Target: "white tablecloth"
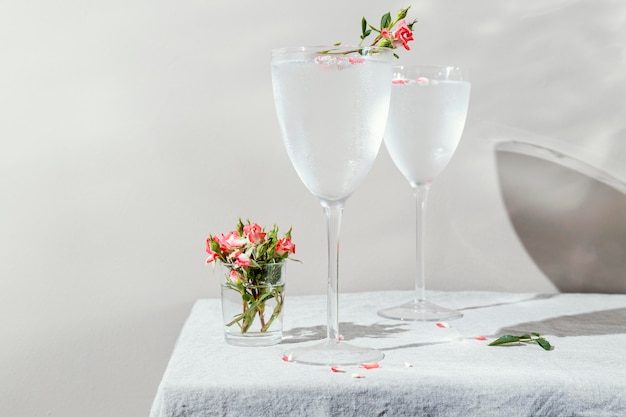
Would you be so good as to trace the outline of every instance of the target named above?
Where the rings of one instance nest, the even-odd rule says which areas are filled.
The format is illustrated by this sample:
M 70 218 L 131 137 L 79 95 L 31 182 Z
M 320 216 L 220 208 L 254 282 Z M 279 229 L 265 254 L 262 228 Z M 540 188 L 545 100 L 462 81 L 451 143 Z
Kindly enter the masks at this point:
M 261 348 L 234 347 L 225 343 L 222 332 L 220 301 L 216 299 L 197 300 L 181 333 L 153 403 L 150 417 L 199 416 L 592 416 L 626 416 L 626 295 L 582 294 L 523 294 L 476 292 L 429 293 L 431 301 L 462 310 L 464 318 L 448 322 L 449 328 L 437 326 L 433 323 L 407 323 L 381 318 L 376 311 L 411 299 L 411 291 L 344 294 L 340 299 L 340 331 L 349 343 L 379 348 L 387 355 L 378 369 L 365 370 L 356 366 L 343 366 L 347 373 L 332 373 L 329 368 L 285 362 L 280 358 L 287 345 L 322 339 L 325 335 L 325 296 L 287 296 L 285 310 L 286 338 L 280 345 Z M 488 347 L 488 342 L 503 334 L 522 334 L 528 332 L 540 332 L 555 346 L 553 351 L 545 351 L 536 345 Z M 477 340 L 476 336 L 486 336 L 487 341 Z M 353 378 L 355 372 L 366 378 Z

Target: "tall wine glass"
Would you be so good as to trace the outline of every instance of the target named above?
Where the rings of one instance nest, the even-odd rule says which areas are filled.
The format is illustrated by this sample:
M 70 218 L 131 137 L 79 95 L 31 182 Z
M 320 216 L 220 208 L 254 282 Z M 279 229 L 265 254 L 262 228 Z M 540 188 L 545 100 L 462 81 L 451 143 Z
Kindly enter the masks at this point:
M 392 49 L 375 47 L 320 46 L 277 49 L 272 51 L 272 77 L 275 106 L 284 143 L 291 161 L 302 182 L 319 201 L 326 216 L 328 233 L 327 339 L 312 346 L 296 347 L 284 353 L 293 362 L 324 365 L 345 365 L 377 361 L 385 357 L 379 350 L 355 346 L 340 340 L 338 314 L 339 235 L 344 204 L 365 178 L 373 164 L 382 142 L 389 107 L 392 73 Z
M 459 67 L 443 66 L 413 66 L 409 67 L 394 67 L 394 75 L 392 83 L 392 95 L 387 127 L 385 133 L 385 144 L 394 163 L 408 181 L 414 192 L 416 205 L 416 275 L 414 299 L 407 303 L 379 311 L 379 315 L 388 318 L 411 321 L 426 321 L 447 320 L 462 317 L 462 313 L 451 309 L 436 305 L 426 300 L 425 288 L 424 235 L 427 202 L 430 186 L 447 165 L 458 146 L 464 127 L 469 104 L 470 86 L 467 71 Z

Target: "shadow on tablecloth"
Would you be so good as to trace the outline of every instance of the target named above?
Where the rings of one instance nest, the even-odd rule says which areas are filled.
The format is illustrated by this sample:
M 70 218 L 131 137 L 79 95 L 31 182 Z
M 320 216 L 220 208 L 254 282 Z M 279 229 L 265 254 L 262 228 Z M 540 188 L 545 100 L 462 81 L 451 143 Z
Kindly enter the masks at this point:
M 557 293 L 546 293 L 544 294 L 537 294 L 533 295 L 529 298 L 525 299 L 519 299 L 508 301 L 487 304 L 483 304 L 467 306 L 462 307 L 456 309 L 460 311 L 494 307 L 506 305 L 518 304 L 527 302 L 540 301 L 556 297 L 561 294 Z
M 357 338 L 384 338 L 391 335 L 411 331 L 403 323 L 394 324 L 380 324 L 382 323 L 362 325 L 349 322 L 341 322 L 339 327 L 346 340 L 351 340 Z M 283 344 L 298 343 L 324 339 L 326 337 L 327 325 L 318 325 L 316 326 L 292 328 L 284 333 Z
M 521 334 L 531 332 L 535 332 L 545 335 L 553 335 L 558 337 L 587 336 L 594 336 L 626 333 L 626 308 L 619 308 L 572 315 L 566 315 L 537 321 L 522 323 L 500 329 L 493 335 L 512 334 Z

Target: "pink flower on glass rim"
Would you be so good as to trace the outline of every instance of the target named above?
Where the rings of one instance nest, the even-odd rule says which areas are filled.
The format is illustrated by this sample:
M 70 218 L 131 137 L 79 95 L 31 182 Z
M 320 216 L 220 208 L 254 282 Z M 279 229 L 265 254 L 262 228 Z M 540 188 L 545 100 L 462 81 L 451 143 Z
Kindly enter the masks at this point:
M 406 50 L 410 50 L 410 47 L 408 46 L 408 42 L 414 40 L 413 34 L 411 30 L 404 19 L 397 24 L 396 29 L 393 36 L 396 42 L 400 42 Z
M 249 257 L 244 253 L 239 250 L 235 251 L 232 255 L 231 253 L 231 258 L 235 260 L 235 264 L 240 267 L 246 267 L 250 266 L 251 262 Z
M 249 242 L 256 245 L 257 244 L 263 242 L 264 238 L 265 238 L 266 234 L 258 224 L 254 223 L 253 224 L 245 225 L 243 228 L 243 232 Z
M 393 17 L 390 11 L 386 13 L 380 18 L 380 27 L 377 27 L 367 22 L 366 18 L 362 16 L 361 23 L 361 30 L 360 41 L 357 48 L 342 52 L 338 52 L 332 48 L 325 51 L 320 51 L 320 53 L 336 56 L 354 53 L 363 55 L 364 49 L 361 47 L 369 36 L 374 34 L 373 42 L 368 42 L 368 48 L 376 46 L 395 49 L 401 44 L 406 50 L 410 50 L 408 42 L 414 40 L 413 35 L 413 27 L 417 22 L 417 18 L 408 22 L 406 19 L 411 6 L 399 10 Z M 394 53 L 394 57 L 399 58 L 398 54 Z M 340 42 L 335 45 L 340 45 Z
M 361 64 L 365 62 L 365 59 L 361 58 L 348 57 L 348 62 L 351 64 Z
M 229 251 L 233 249 L 239 248 L 245 245 L 246 241 L 245 238 L 241 237 L 238 232 L 236 230 L 228 232 L 226 235 L 222 234 L 221 237 L 214 236 L 219 245 L 222 251 Z
M 295 244 L 293 244 L 290 238 L 282 238 L 277 241 L 276 249 L 276 253 L 280 255 L 284 255 L 286 253 L 290 253 L 295 254 Z

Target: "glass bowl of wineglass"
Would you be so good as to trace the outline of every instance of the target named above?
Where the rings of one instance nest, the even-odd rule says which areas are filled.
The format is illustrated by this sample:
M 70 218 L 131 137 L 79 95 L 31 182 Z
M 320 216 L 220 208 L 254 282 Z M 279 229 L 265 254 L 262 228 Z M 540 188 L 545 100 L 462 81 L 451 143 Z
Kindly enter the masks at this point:
M 406 303 L 379 311 L 379 315 L 388 318 L 410 321 L 429 321 L 448 320 L 462 317 L 462 313 L 427 301 L 425 291 L 424 233 L 428 195 L 431 185 L 448 164 L 458 146 L 464 127 L 469 104 L 470 88 L 468 73 L 464 68 L 451 66 L 406 66 L 393 68 L 392 93 L 389 115 L 384 138 L 385 145 L 396 166 L 407 180 L 414 193 L 416 206 L 416 223 L 415 290 L 414 299 Z
M 284 144 L 293 166 L 304 185 L 318 200 L 324 210 L 328 230 L 327 338 L 310 346 L 297 346 L 284 353 L 288 360 L 301 363 L 323 365 L 347 365 L 378 361 L 385 356 L 374 348 L 355 346 L 342 340 L 339 334 L 338 313 L 339 233 L 344 206 L 349 197 L 365 179 L 375 160 L 382 142 L 390 101 L 393 52 L 390 48 L 335 45 L 276 49 L 272 51 L 272 79 L 275 107 Z

